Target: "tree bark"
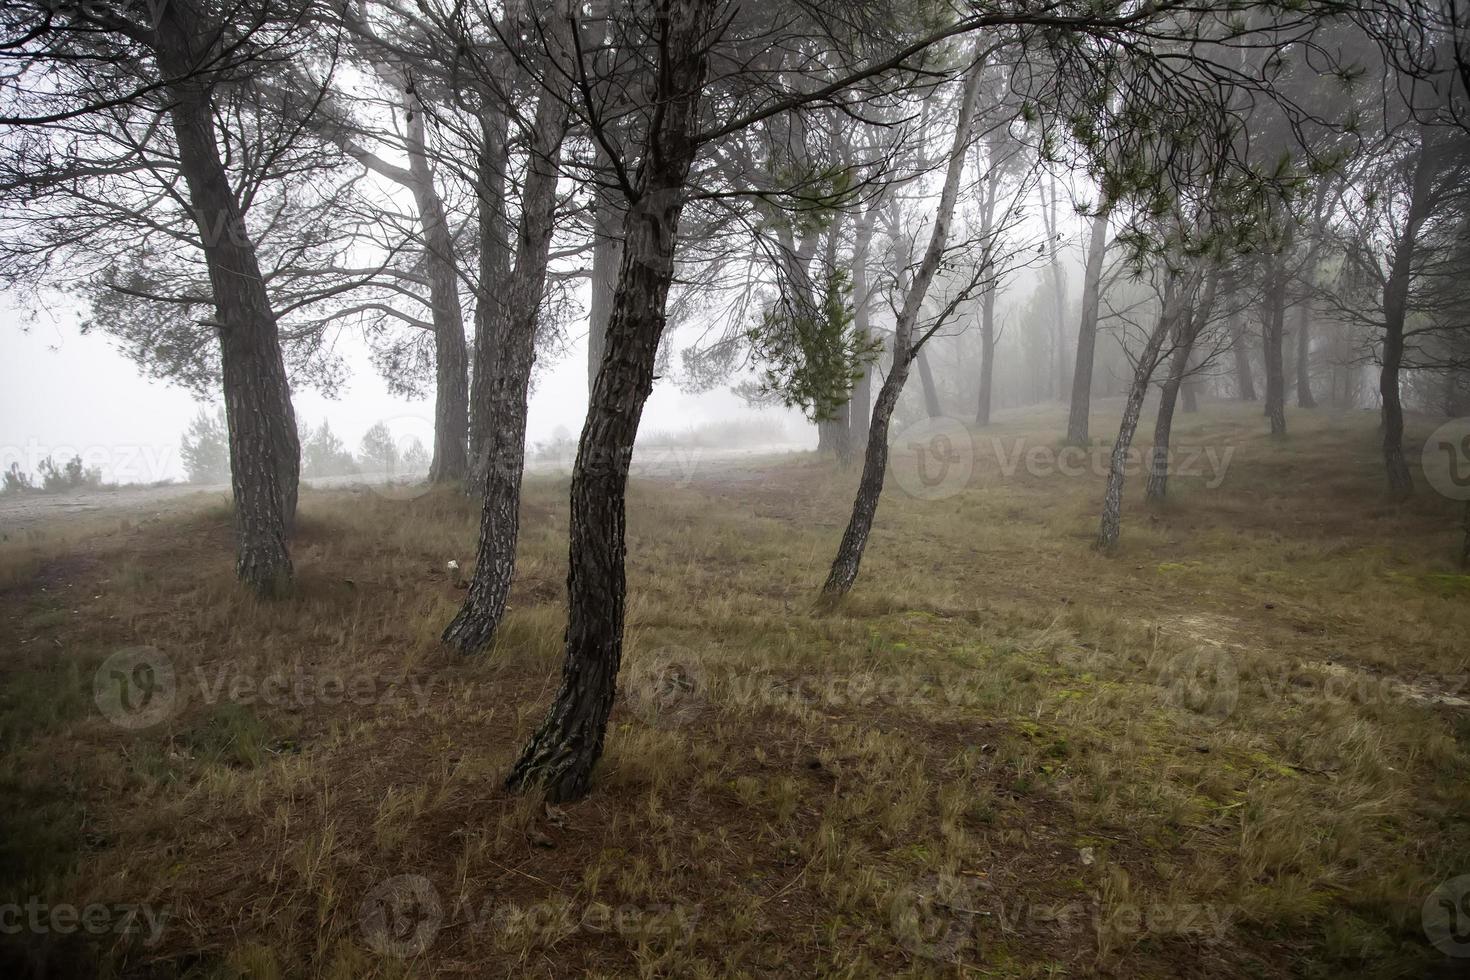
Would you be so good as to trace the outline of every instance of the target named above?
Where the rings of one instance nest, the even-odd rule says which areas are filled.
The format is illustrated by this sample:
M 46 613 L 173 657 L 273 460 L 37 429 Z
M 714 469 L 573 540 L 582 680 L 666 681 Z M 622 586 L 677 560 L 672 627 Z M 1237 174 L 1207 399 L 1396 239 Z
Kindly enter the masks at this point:
M 927 355 L 927 350 L 922 348 L 917 353 L 916 358 L 924 397 L 926 416 L 930 418 L 938 418 L 943 414 L 937 389 Z
M 589 309 L 587 374 L 589 398 L 604 357 L 606 331 L 612 312 L 621 248 L 618 238 L 620 224 L 615 206 L 613 192 L 599 186 L 594 195 L 594 236 L 591 277 L 591 293 Z
M 484 494 L 476 565 L 465 602 L 442 636 L 445 642 L 466 654 L 490 644 L 503 616 L 514 574 L 519 522 L 529 384 L 536 353 L 536 337 L 554 227 L 560 155 L 568 118 L 566 92 L 550 87 L 539 98 L 534 120 L 517 230 L 515 263 L 494 327 L 496 353 L 493 370 L 484 387 L 491 428 L 485 447 L 489 453 L 484 475 Z M 568 18 L 554 14 L 547 20 L 542 34 L 549 47 L 564 52 L 569 45 Z M 550 79 L 562 74 L 556 55 L 549 59 L 544 75 Z
M 1296 361 L 1297 403 L 1299 408 L 1312 409 L 1317 407 L 1311 388 L 1311 367 L 1310 362 L 1311 334 L 1313 318 L 1312 302 L 1309 296 L 1304 297 L 1298 308 L 1297 325 L 1297 354 Z
M 1110 465 L 1098 535 L 1094 544 L 1097 550 L 1107 553 L 1115 549 L 1120 536 L 1121 510 L 1128 456 L 1151 379 L 1159 361 L 1163 343 L 1169 335 L 1178 316 L 1179 293 L 1185 292 L 1177 281 L 1177 273 L 1170 272 L 1159 318 L 1136 362 L 1118 432 L 1110 457 Z
M 1281 438 L 1287 433 L 1284 408 L 1285 392 L 1285 377 L 1283 363 L 1283 340 L 1286 297 L 1285 250 L 1268 258 L 1269 266 L 1267 275 L 1266 304 L 1263 320 L 1263 347 L 1266 369 L 1266 395 L 1265 414 L 1269 421 L 1271 436 Z
M 868 274 L 868 264 L 879 205 L 875 203 L 866 212 L 857 225 L 853 255 L 852 288 L 854 300 L 853 329 L 858 342 L 865 346 L 871 341 L 871 309 L 872 291 Z M 864 364 L 862 373 L 855 382 L 848 408 L 849 424 L 849 453 L 866 453 L 872 398 L 872 378 L 877 357 Z
M 1256 401 L 1258 397 L 1254 383 L 1242 314 L 1237 310 L 1231 314 L 1229 327 L 1236 374 L 1238 399 L 1244 401 Z
M 509 142 L 509 118 L 494 102 L 495 93 L 488 93 L 480 118 L 481 137 L 476 162 L 476 192 L 478 208 L 478 288 L 474 321 L 474 362 L 471 384 L 470 417 L 470 469 L 466 482 L 466 493 L 483 495 L 495 424 L 490 385 L 497 372 L 498 326 L 504 314 L 502 293 L 511 276 L 511 253 L 508 237 L 508 217 L 506 195 Z
M 1400 500 L 1413 492 L 1413 481 L 1403 452 L 1403 432 L 1404 420 L 1399 377 L 1404 355 L 1404 334 L 1418 233 L 1429 212 L 1434 168 L 1429 150 L 1421 143 L 1414 164 L 1408 209 L 1399 239 L 1395 246 L 1384 291 L 1384 337 L 1379 387 L 1382 405 L 1383 454 L 1390 496 Z M 1421 129 L 1421 141 L 1427 135 Z
M 707 39 L 717 4 L 712 0 L 665 0 L 657 23 L 659 62 L 649 88 L 659 108 L 644 139 L 636 194 L 625 215 L 623 251 L 605 351 L 580 440 L 571 486 L 568 598 L 569 610 L 562 681 L 551 709 L 507 777 L 509 788 L 541 787 L 553 803 L 584 796 L 603 745 L 622 654 L 625 592 L 625 497 L 628 465 L 644 403 L 651 392 L 658 345 L 663 331 L 685 184 L 697 147 L 691 137 L 695 130 L 708 56 Z
M 895 327 L 892 365 L 875 402 L 864 466 L 849 522 L 822 591 L 823 602 L 831 603 L 846 594 L 855 582 L 883 486 L 888 456 L 888 431 L 891 418 L 915 355 L 913 331 L 929 288 L 943 258 L 955 206 L 965 150 L 973 123 L 984 60 L 977 59 L 966 78 L 953 145 L 949 154 L 945 181 L 936 212 L 931 237 L 920 265 L 907 290 Z
M 1179 317 L 1175 340 L 1175 348 L 1171 356 L 1169 375 L 1163 386 L 1156 422 L 1145 493 L 1146 500 L 1152 503 L 1160 503 L 1167 497 L 1168 471 L 1173 418 L 1178 397 L 1187 387 L 1191 359 L 1197 338 L 1212 312 L 1215 293 L 1215 273 L 1212 269 L 1197 309 L 1191 314 L 1183 314 Z
M 424 124 L 425 108 L 413 94 L 404 92 L 404 102 L 409 118 L 406 135 L 406 146 L 412 180 L 410 187 L 420 219 L 425 266 L 428 274 L 436 357 L 434 443 L 429 478 L 433 483 L 461 482 L 468 473 L 468 359 L 454 246 L 445 210 L 428 159 Z
M 1089 426 L 1090 404 L 1100 303 L 1100 286 L 1106 248 L 1109 214 L 1105 209 L 1093 218 L 1089 248 L 1086 259 L 1082 303 L 1068 422 L 1067 443 L 1084 447 L 1090 440 Z
M 996 351 L 995 316 L 996 290 L 992 287 L 987 288 L 981 299 L 981 342 L 982 346 L 979 394 L 976 421 L 978 426 L 986 426 L 990 424 L 992 411 L 994 366 Z
M 192 76 L 202 55 L 194 49 L 198 33 L 185 8 L 168 7 L 159 25 L 156 53 L 164 76 L 181 80 L 168 86 L 173 102 L 169 114 L 177 142 L 179 162 L 200 236 L 213 294 L 220 342 L 224 398 L 229 435 L 238 578 L 261 596 L 279 596 L 289 589 L 293 572 L 286 542 L 295 514 L 300 462 L 299 440 L 277 325 L 252 241 L 219 153 L 211 95 L 206 83 Z

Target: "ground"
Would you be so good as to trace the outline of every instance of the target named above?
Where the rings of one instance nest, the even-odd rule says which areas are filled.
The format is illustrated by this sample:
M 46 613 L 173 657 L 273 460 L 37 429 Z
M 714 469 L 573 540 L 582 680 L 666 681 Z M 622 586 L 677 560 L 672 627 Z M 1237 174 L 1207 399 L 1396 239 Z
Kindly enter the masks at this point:
M 1103 481 L 1087 453 L 1058 457 L 1061 411 L 1005 419 L 991 429 L 902 436 L 856 590 L 834 611 L 813 604 L 846 519 L 857 474 L 810 455 L 634 479 L 628 513 L 628 643 L 605 755 L 587 799 L 557 809 L 502 789 L 503 774 L 554 694 L 560 664 L 567 518 L 564 476 L 529 478 L 513 607 L 495 648 L 471 659 L 448 654 L 436 639 L 463 596 L 445 562 L 472 563 L 476 508 L 454 494 L 307 490 L 294 543 L 298 592 L 274 604 L 248 598 L 232 581 L 230 515 L 218 495 L 28 526 L 0 545 L 0 789 L 6 801 L 0 847 L 0 963 L 56 977 L 819 976 L 1416 977 L 1465 975 L 1470 943 L 1435 916 L 1468 900 L 1470 861 L 1470 579 L 1457 565 L 1459 508 L 1424 486 L 1407 505 L 1386 502 L 1371 413 L 1293 412 L 1289 439 L 1272 443 L 1256 406 L 1210 405 L 1176 422 L 1176 445 L 1195 454 L 1163 507 L 1146 507 L 1133 474 L 1118 554 L 1091 551 Z M 1095 413 L 1095 434 L 1116 425 L 1116 404 Z M 1413 459 L 1433 422 L 1412 422 Z

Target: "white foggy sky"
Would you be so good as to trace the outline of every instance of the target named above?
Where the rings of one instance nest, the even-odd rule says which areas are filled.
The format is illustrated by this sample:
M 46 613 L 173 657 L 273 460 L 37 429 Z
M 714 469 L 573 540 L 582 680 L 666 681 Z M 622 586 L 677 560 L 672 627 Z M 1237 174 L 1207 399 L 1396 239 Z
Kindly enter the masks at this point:
M 0 470 L 15 462 L 34 476 L 39 460 L 50 453 L 58 464 L 78 453 L 86 465 L 100 467 L 107 482 L 142 482 L 185 477 L 179 450 L 180 437 L 200 405 L 188 391 L 142 377 L 134 364 L 115 349 L 111 338 L 102 333 L 80 334 L 76 312 L 63 308 L 42 312 L 32 321 L 9 295 L 0 295 Z M 294 393 L 296 415 L 315 427 L 325 418 L 345 445 L 354 452 L 369 425 L 384 420 L 399 438 L 417 434 L 431 448 L 433 396 L 415 400 L 394 397 L 369 361 L 363 343 L 344 335 L 339 348 L 352 370 L 337 399 L 329 399 L 310 389 Z M 558 426 L 579 434 L 586 408 L 585 339 L 580 337 L 569 354 L 540 376 L 530 409 L 527 440 L 532 443 L 551 438 Z M 724 385 L 701 395 L 684 394 L 671 381 L 659 381 L 646 407 L 640 431 L 683 431 L 704 422 L 756 414 Z M 759 417 L 781 419 L 789 439 L 815 444 L 815 430 L 796 413 L 770 409 Z

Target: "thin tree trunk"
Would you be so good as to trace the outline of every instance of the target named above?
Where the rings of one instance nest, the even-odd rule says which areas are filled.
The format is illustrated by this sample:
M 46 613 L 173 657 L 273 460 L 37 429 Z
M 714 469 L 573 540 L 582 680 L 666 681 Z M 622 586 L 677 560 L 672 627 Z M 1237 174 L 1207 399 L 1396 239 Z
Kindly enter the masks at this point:
M 854 247 L 852 278 L 854 303 L 853 326 L 855 335 L 859 343 L 865 346 L 871 341 L 871 308 L 872 292 L 868 275 L 868 263 L 878 208 L 876 204 L 870 207 L 858 224 Z M 848 409 L 849 421 L 849 452 L 866 452 L 872 397 L 872 380 L 876 356 L 864 365 L 862 372 L 855 382 Z
M 1379 387 L 1382 404 L 1383 453 L 1390 496 L 1402 499 L 1413 492 L 1413 482 L 1403 450 L 1403 431 L 1404 421 L 1399 377 L 1404 355 L 1404 333 L 1418 232 L 1429 211 L 1433 170 L 1430 151 L 1421 144 L 1414 166 L 1408 211 L 1392 257 L 1384 292 L 1384 323 L 1385 329 Z
M 1242 316 L 1238 309 L 1231 314 L 1229 329 L 1231 337 L 1237 384 L 1237 397 L 1243 401 L 1256 401 L 1258 397 L 1255 388 Z
M 937 389 L 927 355 L 927 349 L 920 348 L 916 356 L 924 399 L 927 418 L 938 418 L 943 414 Z
M 1100 285 L 1107 243 L 1108 211 L 1101 211 L 1093 220 L 1085 270 L 1081 313 L 1069 411 L 1067 442 L 1073 445 L 1086 446 L 1090 439 L 1089 426 L 1090 404 L 1100 303 Z
M 492 427 L 487 444 L 489 457 L 484 476 L 484 496 L 476 565 L 465 603 L 443 634 L 444 641 L 465 654 L 490 644 L 502 618 L 513 579 L 518 535 L 529 384 L 536 351 L 536 336 L 554 226 L 560 154 L 568 117 L 564 92 L 548 88 L 538 99 L 517 230 L 515 264 L 495 327 L 495 368 L 485 387 Z M 555 51 L 568 47 L 566 18 L 554 15 L 547 19 L 543 37 Z M 546 77 L 553 77 L 560 69 L 548 63 Z
M 236 575 L 260 595 L 275 596 L 288 591 L 293 572 L 286 541 L 295 515 L 300 459 L 299 441 L 277 325 L 253 244 L 219 154 L 209 90 L 202 81 L 188 80 L 169 86 L 173 101 L 170 116 L 193 215 L 199 230 L 214 300 L 221 352 L 224 399 L 228 427 L 237 550 Z M 195 69 L 191 25 L 175 21 L 185 14 L 167 14 L 160 25 L 159 63 L 166 76 L 186 79 Z
M 488 93 L 480 118 L 481 137 L 476 163 L 476 185 L 479 245 L 478 266 L 479 289 L 476 298 L 474 352 L 470 408 L 470 472 L 466 481 L 466 492 L 482 496 L 491 454 L 491 442 L 496 423 L 490 390 L 491 379 L 497 375 L 498 325 L 503 319 L 503 292 L 511 274 L 511 253 L 508 238 L 508 217 L 506 197 L 509 137 L 509 116 L 494 104 L 495 93 Z
M 1169 375 L 1162 388 L 1146 485 L 1145 497 L 1149 502 L 1158 503 L 1166 499 L 1168 483 L 1168 469 L 1173 418 L 1178 397 L 1187 387 L 1191 360 L 1196 340 L 1212 312 L 1215 293 L 1215 271 L 1211 270 L 1201 300 L 1192 314 L 1180 314 L 1174 350 L 1171 356 Z
M 931 237 L 920 265 L 907 290 L 895 327 L 892 368 L 881 387 L 874 408 L 863 471 L 849 522 L 822 591 L 823 601 L 831 603 L 847 593 L 855 582 L 876 511 L 886 472 L 889 423 L 915 354 L 913 332 L 925 298 L 945 252 L 963 167 L 964 152 L 973 123 L 983 63 L 979 58 L 967 74 L 953 145 L 948 158 L 945 182 L 936 211 Z
M 981 340 L 982 346 L 979 395 L 976 421 L 978 426 L 986 426 L 990 424 L 992 411 L 994 364 L 996 351 L 995 316 L 996 290 L 992 287 L 986 289 L 981 301 Z
M 1177 281 L 1177 275 L 1171 272 L 1159 318 L 1136 363 L 1117 437 L 1110 456 L 1110 465 L 1098 535 L 1094 546 L 1106 554 L 1116 547 L 1120 535 L 1121 511 L 1128 456 L 1151 379 L 1159 361 L 1163 343 L 1169 335 L 1178 316 L 1179 294 L 1186 291 Z
M 1285 391 L 1285 377 L 1283 363 L 1283 341 L 1286 294 L 1285 256 L 1283 252 L 1270 257 L 1266 295 L 1266 307 L 1263 320 L 1263 347 L 1266 369 L 1266 397 L 1265 414 L 1269 421 L 1271 436 L 1280 438 L 1286 434 L 1286 422 L 1284 409 Z
M 1059 221 L 1056 182 L 1053 178 L 1051 186 L 1048 228 L 1050 260 L 1050 276 L 1052 284 L 1054 311 L 1056 397 L 1060 399 L 1068 389 L 1065 318 L 1066 314 L 1065 288 L 1059 254 Z
M 435 483 L 463 481 L 468 471 L 468 360 L 453 243 L 448 221 L 428 160 L 424 124 L 425 107 L 410 92 L 403 95 L 409 118 L 405 145 L 412 177 L 411 189 L 420 220 L 425 266 L 428 274 L 436 357 L 434 444 L 429 479 Z
M 1297 326 L 1297 354 L 1296 358 L 1297 402 L 1299 408 L 1312 409 L 1317 407 L 1311 388 L 1311 368 L 1310 361 L 1311 335 L 1313 319 L 1312 302 L 1309 296 L 1304 298 L 1298 307 Z
M 571 488 L 568 594 L 569 609 L 562 682 L 551 709 L 511 770 L 506 783 L 511 788 L 541 787 L 553 803 L 584 796 L 603 745 L 622 654 L 625 592 L 625 499 L 627 471 L 644 403 L 651 392 L 659 342 L 663 330 L 685 183 L 698 146 L 690 138 L 698 123 L 700 96 L 708 59 L 706 40 L 716 8 L 715 0 L 669 0 L 660 10 L 659 64 L 649 85 L 659 110 L 644 141 L 636 200 L 631 201 L 624 223 L 623 251 L 604 358 L 593 391 L 575 462 Z

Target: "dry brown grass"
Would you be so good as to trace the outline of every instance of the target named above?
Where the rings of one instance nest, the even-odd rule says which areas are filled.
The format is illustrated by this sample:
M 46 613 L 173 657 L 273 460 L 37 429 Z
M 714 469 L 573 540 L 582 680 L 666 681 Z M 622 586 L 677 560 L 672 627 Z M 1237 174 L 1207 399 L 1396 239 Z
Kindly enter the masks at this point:
M 1127 510 L 1121 552 L 1109 560 L 1089 551 L 1101 478 L 1001 472 L 987 440 L 1054 448 L 1059 416 L 1004 423 L 982 434 L 971 486 L 944 501 L 913 500 L 890 482 L 856 592 L 834 613 L 811 605 L 845 518 L 854 476 L 807 458 L 746 474 L 708 468 L 690 487 L 635 483 L 629 514 L 629 625 L 622 689 L 593 796 L 559 811 L 501 790 L 501 776 L 553 693 L 559 668 L 566 525 L 564 480 L 530 480 L 514 606 L 495 650 L 469 661 L 448 656 L 435 641 L 461 595 L 443 573 L 446 559 L 472 560 L 474 508 L 449 493 L 402 501 L 351 492 L 306 493 L 294 552 L 300 587 L 292 600 L 261 605 L 231 583 L 227 512 L 194 508 L 145 523 L 105 517 L 27 537 L 0 550 L 5 820 L 4 901 L 145 906 L 168 913 L 160 935 L 6 934 L 9 962 L 52 975 L 301 977 L 547 975 L 1417 976 L 1438 957 L 1421 931 L 1420 908 L 1438 882 L 1470 870 L 1470 714 L 1445 698 L 1470 669 L 1470 589 L 1452 564 L 1455 509 L 1427 494 L 1400 507 L 1383 503 L 1369 416 L 1294 415 L 1289 445 L 1271 444 L 1254 410 L 1218 406 L 1176 425 L 1177 444 L 1237 449 L 1221 486 L 1180 478 L 1166 508 Z M 179 711 L 139 732 L 112 725 L 93 702 L 94 671 L 113 651 L 145 643 L 167 655 L 185 693 Z M 265 701 L 259 686 L 277 677 L 313 686 Z M 438 920 L 408 900 L 430 888 Z

